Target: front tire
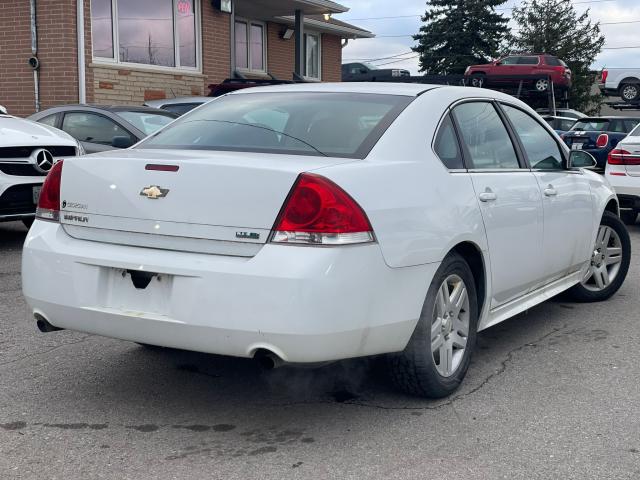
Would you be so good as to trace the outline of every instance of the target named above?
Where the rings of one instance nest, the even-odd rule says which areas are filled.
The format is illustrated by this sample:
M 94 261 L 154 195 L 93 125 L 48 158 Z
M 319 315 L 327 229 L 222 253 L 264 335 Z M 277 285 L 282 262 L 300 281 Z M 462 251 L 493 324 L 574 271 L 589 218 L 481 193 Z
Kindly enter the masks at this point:
M 392 381 L 400 390 L 413 395 L 431 398 L 440 398 L 450 395 L 459 387 L 467 371 L 475 344 L 478 318 L 478 302 L 473 274 L 468 264 L 460 255 L 454 253 L 447 256 L 436 273 L 429 288 L 417 326 L 404 351 L 388 356 L 388 370 Z
M 542 78 L 544 79 L 538 79 L 535 84 L 535 87 L 538 92 L 546 92 L 549 88 L 549 81 L 550 80 Z
M 626 227 L 619 217 L 606 211 L 602 218 L 598 231 L 590 266 L 582 282 L 569 289 L 569 294 L 576 300 L 582 302 L 596 302 L 606 300 L 616 293 L 622 285 L 627 275 L 630 263 L 631 253 L 631 244 L 629 234 Z

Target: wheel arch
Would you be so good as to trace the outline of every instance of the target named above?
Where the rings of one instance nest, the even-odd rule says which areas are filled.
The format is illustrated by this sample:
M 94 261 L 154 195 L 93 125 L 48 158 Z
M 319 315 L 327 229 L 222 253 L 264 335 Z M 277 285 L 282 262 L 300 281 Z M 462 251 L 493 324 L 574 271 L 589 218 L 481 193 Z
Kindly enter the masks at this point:
M 463 257 L 471 269 L 474 277 L 474 281 L 478 298 L 478 312 L 481 319 L 482 317 L 487 299 L 488 281 L 488 268 L 482 251 L 478 245 L 469 241 L 463 241 L 451 249 L 450 253 L 456 253 Z
M 619 206 L 617 198 L 610 198 L 607 202 L 604 209 L 603 214 L 608 211 L 618 217 L 620 216 Z
M 640 84 L 640 78 L 634 77 L 626 77 L 619 82 L 619 87 L 621 87 L 626 84 Z

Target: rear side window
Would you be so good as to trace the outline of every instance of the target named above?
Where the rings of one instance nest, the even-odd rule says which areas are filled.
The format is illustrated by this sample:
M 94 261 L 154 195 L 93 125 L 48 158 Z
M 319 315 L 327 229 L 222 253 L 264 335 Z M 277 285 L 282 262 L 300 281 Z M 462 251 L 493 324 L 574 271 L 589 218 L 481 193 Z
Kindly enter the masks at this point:
M 110 145 L 114 137 L 119 136 L 124 136 L 129 138 L 134 142 L 137 140 L 125 129 L 110 119 L 101 115 L 90 113 L 76 112 L 66 113 L 63 120 L 62 129 L 73 137 L 80 141 L 99 144 Z
M 538 57 L 532 56 L 522 56 L 524 57 L 519 57 L 518 65 L 537 65 L 539 62 Z
M 291 92 L 270 92 L 262 93 L 232 94 L 211 102 L 175 121 L 157 134 L 140 144 L 137 148 L 152 148 L 238 151 L 296 155 L 329 156 L 347 158 L 364 158 L 389 126 L 414 98 L 407 96 L 370 94 Z
M 468 152 L 470 163 L 467 168 L 474 169 L 516 169 L 520 168 L 515 149 L 505 126 L 493 105 L 487 102 L 472 102 L 459 105 L 452 111 L 458 125 L 460 134 Z
M 449 115 L 447 115 L 441 124 L 436 136 L 434 143 L 434 150 L 435 152 L 443 163 L 448 169 L 464 169 L 464 164 L 460 148 L 453 124 Z
M 559 147 L 557 143 L 550 133 L 532 117 L 526 113 L 516 108 L 506 105 L 502 105 L 502 107 L 513 126 L 522 144 L 532 169 L 559 170 L 563 168 L 562 155 Z
M 58 115 L 57 114 L 53 114 L 42 118 L 37 122 L 42 123 L 51 126 L 55 127 L 56 125 Z
M 634 130 L 636 126 L 640 123 L 640 120 L 636 119 L 632 119 L 628 120 L 624 120 L 624 133 L 629 133 Z
M 546 64 L 550 66 L 564 66 L 563 63 L 565 62 L 562 62 L 558 59 L 554 57 L 544 57 L 545 61 Z

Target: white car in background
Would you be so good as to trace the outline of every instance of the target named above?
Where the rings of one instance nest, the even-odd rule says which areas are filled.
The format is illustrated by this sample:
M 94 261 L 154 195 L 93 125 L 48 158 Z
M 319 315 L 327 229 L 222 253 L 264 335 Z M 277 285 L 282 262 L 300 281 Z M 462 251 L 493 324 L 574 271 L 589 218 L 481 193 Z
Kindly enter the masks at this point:
M 351 83 L 268 86 L 231 93 L 187 114 L 129 150 L 104 153 L 58 163 L 47 177 L 35 222 L 24 245 L 22 272 L 23 291 L 41 331 L 65 328 L 154 345 L 258 359 L 268 362 L 313 363 L 388 353 L 388 371 L 398 387 L 413 394 L 439 398 L 454 392 L 467 372 L 477 333 L 568 289 L 580 301 L 605 301 L 621 287 L 630 263 L 630 238 L 618 215 L 618 200 L 605 178 L 580 167 L 594 167 L 595 159 L 585 152 L 571 152 L 535 112 L 512 96 L 484 89 L 408 84 Z
M 27 120 L 8 115 L 4 108 L 0 108 L 0 222 L 7 221 L 22 220 L 28 227 L 33 222 L 36 206 L 44 178 L 57 160 L 82 154 L 82 148 L 76 140 L 66 133 L 54 128 Z
M 616 192 L 620 203 L 620 215 L 624 222 L 628 224 L 635 224 L 640 212 L 640 124 L 622 140 L 617 145 L 609 154 L 605 171 L 605 175 Z

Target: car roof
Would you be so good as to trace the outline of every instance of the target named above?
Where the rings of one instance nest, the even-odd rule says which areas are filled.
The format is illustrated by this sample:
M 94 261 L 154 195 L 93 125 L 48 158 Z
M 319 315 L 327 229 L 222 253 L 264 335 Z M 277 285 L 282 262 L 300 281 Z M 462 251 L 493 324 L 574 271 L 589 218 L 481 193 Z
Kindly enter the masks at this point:
M 307 83 L 301 83 L 263 86 L 248 88 L 228 93 L 231 95 L 235 95 L 256 93 L 263 92 L 267 93 L 274 92 L 295 92 L 318 93 L 322 92 L 333 93 L 356 93 L 409 96 L 418 96 L 427 91 L 437 88 L 441 88 L 444 86 L 438 85 L 407 83 L 375 82 L 357 82 L 329 83 L 309 82 Z
M 167 99 L 163 99 L 146 101 L 145 105 L 152 108 L 158 108 L 165 105 L 179 104 L 200 103 L 204 103 L 210 101 L 215 97 L 201 96 L 183 96 Z
M 600 116 L 596 117 L 584 117 L 577 120 L 582 122 L 589 121 L 599 121 L 622 120 L 636 120 L 640 121 L 640 117 L 615 116 Z
M 97 111 L 112 112 L 114 113 L 123 111 L 160 114 L 177 118 L 174 114 L 151 107 L 141 106 L 115 105 L 76 104 L 68 104 L 66 105 L 62 105 L 38 112 L 38 116 L 39 116 L 47 112 L 55 113 L 63 111 L 73 110 L 80 111 L 84 110 L 89 111 Z

